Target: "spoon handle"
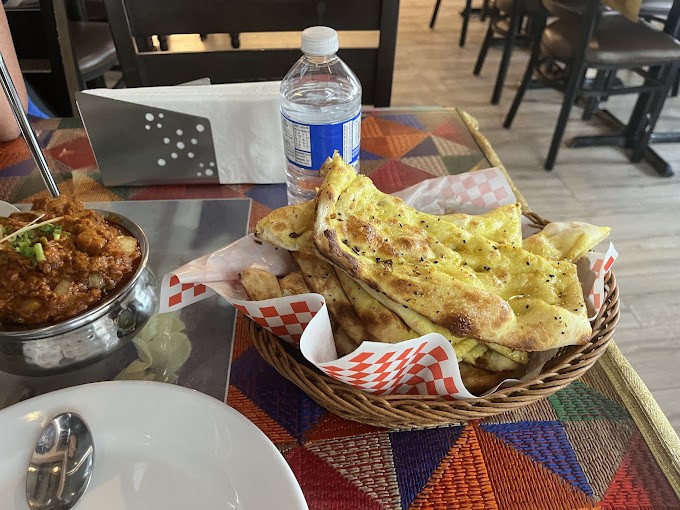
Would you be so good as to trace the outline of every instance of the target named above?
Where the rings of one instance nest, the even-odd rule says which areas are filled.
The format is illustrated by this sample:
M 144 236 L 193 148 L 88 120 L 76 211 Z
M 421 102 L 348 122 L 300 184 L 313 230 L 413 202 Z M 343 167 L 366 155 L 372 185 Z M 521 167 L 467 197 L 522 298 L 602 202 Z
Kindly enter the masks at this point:
M 47 163 L 41 150 L 33 130 L 29 123 L 2 55 L 0 52 L 0 79 L 2 83 L 2 87 L 6 95 L 15 117 L 20 127 L 32 156 L 40 172 L 49 193 L 53 198 L 58 197 L 60 193 L 48 167 Z

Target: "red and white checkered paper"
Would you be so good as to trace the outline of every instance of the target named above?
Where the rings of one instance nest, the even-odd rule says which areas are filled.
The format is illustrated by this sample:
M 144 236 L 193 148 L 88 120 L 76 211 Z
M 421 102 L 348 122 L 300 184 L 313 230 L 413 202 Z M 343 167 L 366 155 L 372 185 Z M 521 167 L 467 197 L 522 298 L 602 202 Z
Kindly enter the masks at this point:
M 244 268 L 253 267 L 267 270 L 280 277 L 298 269 L 286 251 L 262 242 L 249 235 L 222 249 L 191 262 L 164 277 L 161 290 L 161 313 L 179 309 L 215 293 L 220 294 L 239 310 L 266 329 L 300 349 L 304 357 L 327 375 L 368 392 L 381 395 L 398 394 L 434 394 L 455 398 L 476 398 L 465 387 L 462 381 L 454 348 L 443 336 L 433 333 L 411 340 L 394 344 L 364 341 L 358 349 L 348 355 L 338 358 L 328 313 L 323 297 L 315 293 L 260 301 L 249 301 L 237 275 Z M 489 169 L 484 171 L 432 179 L 398 193 L 408 204 L 431 213 L 455 210 L 479 213 L 516 202 L 514 195 L 500 169 Z M 581 268 L 585 275 L 582 282 L 590 279 L 592 291 L 588 293 L 589 309 L 602 300 L 604 276 L 617 256 L 612 245 L 606 254 L 590 254 Z M 536 376 L 552 353 L 534 353 L 524 379 Z M 517 380 L 507 380 L 503 384 L 511 384 Z

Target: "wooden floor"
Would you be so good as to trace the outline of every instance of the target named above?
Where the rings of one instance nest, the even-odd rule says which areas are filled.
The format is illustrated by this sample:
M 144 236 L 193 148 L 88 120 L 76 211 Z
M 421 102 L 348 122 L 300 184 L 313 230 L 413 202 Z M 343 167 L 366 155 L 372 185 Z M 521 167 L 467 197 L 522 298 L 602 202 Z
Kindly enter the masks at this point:
M 515 52 L 501 102 L 497 107 L 489 104 L 500 56 L 500 49 L 491 49 L 480 78 L 471 73 L 486 27 L 476 18 L 471 19 L 466 47 L 458 48 L 461 19 L 458 13 L 463 4 L 462 0 L 444 0 L 434 31 L 429 30 L 428 25 L 434 0 L 403 0 L 400 15 L 392 106 L 436 105 L 461 107 L 474 116 L 533 210 L 550 219 L 584 221 L 613 227 L 611 238 L 620 254 L 614 267 L 622 294 L 623 312 L 615 337 L 616 342 L 652 392 L 676 430 L 680 432 L 680 342 L 680 266 L 680 232 L 680 177 L 662 178 L 645 164 L 631 164 L 621 149 L 609 148 L 572 149 L 562 146 L 554 172 L 545 172 L 542 167 L 561 103 L 561 94 L 551 90 L 529 90 L 511 131 L 503 129 L 502 123 L 527 62 L 527 54 L 522 50 Z M 596 121 L 587 123 L 580 120 L 581 108 L 574 108 L 568 127 L 567 138 L 578 134 L 606 132 L 606 128 Z M 658 130 L 680 130 L 680 99 L 668 100 Z M 658 149 L 674 165 L 680 176 L 680 145 L 664 145 Z M 607 107 L 626 119 L 635 98 L 619 98 Z

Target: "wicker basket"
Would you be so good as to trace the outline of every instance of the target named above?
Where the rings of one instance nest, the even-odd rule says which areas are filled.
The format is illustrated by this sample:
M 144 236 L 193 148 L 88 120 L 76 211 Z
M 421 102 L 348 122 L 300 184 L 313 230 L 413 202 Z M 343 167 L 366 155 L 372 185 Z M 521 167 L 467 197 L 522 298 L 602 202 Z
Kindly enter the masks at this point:
M 605 279 L 605 299 L 598 315 L 592 323 L 593 335 L 586 345 L 564 347 L 548 362 L 538 377 L 479 399 L 447 400 L 437 395 L 405 395 L 377 396 L 355 388 L 327 376 L 310 364 L 291 355 L 280 339 L 249 320 L 249 331 L 253 344 L 266 361 L 286 378 L 294 383 L 322 407 L 344 418 L 389 429 L 438 426 L 487 417 L 528 405 L 553 394 L 580 377 L 591 367 L 607 348 L 619 318 L 619 293 L 614 275 L 611 271 Z M 527 217 L 540 229 L 549 222 L 532 213 L 526 213 Z

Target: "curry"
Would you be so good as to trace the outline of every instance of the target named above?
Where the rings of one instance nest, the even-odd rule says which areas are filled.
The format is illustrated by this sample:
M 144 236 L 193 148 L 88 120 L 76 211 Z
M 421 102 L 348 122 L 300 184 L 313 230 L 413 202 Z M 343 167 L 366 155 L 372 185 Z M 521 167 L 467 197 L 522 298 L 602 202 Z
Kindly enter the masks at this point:
M 84 209 L 83 204 L 61 197 L 54 199 L 39 199 L 34 202 L 31 211 L 14 213 L 6 218 L 0 217 L 0 322 L 1 326 L 44 326 L 59 323 L 90 309 L 111 294 L 132 277 L 141 260 L 141 252 L 138 241 L 122 227 L 101 217 L 93 211 Z

